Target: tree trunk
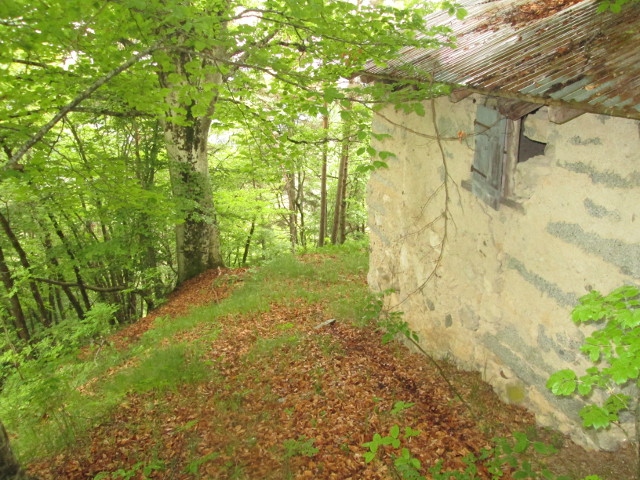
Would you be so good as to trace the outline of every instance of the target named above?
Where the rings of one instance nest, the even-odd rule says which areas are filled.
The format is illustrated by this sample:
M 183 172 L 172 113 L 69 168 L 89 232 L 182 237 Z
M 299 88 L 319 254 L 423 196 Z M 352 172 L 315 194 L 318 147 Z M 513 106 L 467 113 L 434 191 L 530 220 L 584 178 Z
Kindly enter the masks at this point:
M 285 192 L 287 196 L 288 221 L 291 246 L 292 252 L 295 252 L 298 238 L 297 225 L 297 219 L 296 196 L 297 196 L 295 184 L 295 177 L 293 173 L 287 171 L 285 174 Z
M 347 191 L 348 169 L 350 140 L 349 139 L 351 127 L 349 120 L 344 120 L 342 145 L 335 204 L 333 224 L 331 239 L 333 244 L 342 244 L 345 240 L 345 231 L 347 199 Z
M 8 435 L 2 423 L 0 421 L 0 480 L 36 480 L 35 477 L 30 476 L 23 470 L 21 468 L 16 459 L 10 446 Z
M 220 249 L 219 233 L 215 214 L 207 151 L 209 133 L 213 111 L 217 97 L 211 98 L 210 92 L 202 93 L 203 98 L 210 98 L 206 111 L 197 115 L 196 110 L 202 109 L 195 99 L 185 99 L 184 90 L 191 89 L 201 92 L 203 84 L 191 85 L 187 64 L 198 58 L 194 55 L 182 52 L 172 54 L 173 72 L 159 71 L 160 84 L 169 91 L 166 99 L 169 107 L 168 116 L 177 121 L 164 120 L 163 125 L 166 147 L 171 163 L 170 171 L 173 194 L 183 209 L 184 219 L 176 228 L 176 239 L 178 278 L 178 284 L 211 268 L 224 265 Z M 210 87 L 222 84 L 222 76 L 218 73 L 207 74 L 204 82 Z M 203 68 L 212 69 L 213 65 L 205 60 L 200 60 Z
M 320 207 L 320 218 L 318 244 L 319 247 L 323 247 L 326 235 L 327 221 L 327 171 L 328 149 L 328 137 L 329 119 L 328 115 L 323 115 L 323 127 L 325 134 L 325 143 L 323 144 L 322 155 L 321 180 L 321 189 L 320 196 L 321 194 Z
M 64 285 L 61 287 L 76 313 L 79 319 L 84 319 L 85 314 L 79 302 L 71 290 L 69 286 Z M 43 245 L 47 253 L 49 253 L 49 261 L 55 268 L 59 268 L 60 264 L 57 258 L 51 253 L 53 248 L 50 236 L 48 232 L 44 232 L 44 236 Z M 61 282 L 64 282 L 64 279 L 59 272 L 56 279 Z M 51 301 L 50 305 L 54 305 Z M 60 311 L 62 313 L 61 308 Z
M 24 314 L 17 292 L 13 292 L 14 288 L 13 279 L 7 264 L 5 260 L 4 253 L 0 246 L 0 277 L 9 296 L 10 306 L 10 313 L 12 314 L 16 330 L 19 338 L 26 342 L 30 342 L 30 332 L 26 322 Z
M 305 177 L 303 171 L 298 171 L 297 175 L 298 177 L 296 192 L 296 197 L 295 204 L 296 210 L 299 215 L 299 224 L 298 233 L 299 243 L 305 249 L 307 244 L 306 237 L 306 232 L 304 212 L 304 185 Z
M 86 288 L 85 287 L 84 280 L 74 253 L 69 242 L 68 241 L 57 220 L 53 214 L 49 213 L 48 215 L 54 228 L 56 234 L 64 246 L 73 266 L 74 273 L 76 278 L 76 282 L 80 291 L 81 296 L 84 303 L 84 309 L 88 311 L 91 307 L 91 302 Z
M 241 266 L 245 266 L 246 265 L 249 252 L 253 235 L 255 230 L 256 218 L 255 216 L 252 220 L 250 230 L 247 237 L 245 244 L 244 249 Z
M 12 229 L 6 217 L 0 212 L 0 224 L 15 250 L 20 260 L 22 266 L 28 274 L 31 274 L 31 266 L 26 253 Z M 41 318 L 42 323 L 48 328 L 51 324 L 50 313 L 45 304 L 37 284 L 33 280 L 29 280 L 28 283 Z

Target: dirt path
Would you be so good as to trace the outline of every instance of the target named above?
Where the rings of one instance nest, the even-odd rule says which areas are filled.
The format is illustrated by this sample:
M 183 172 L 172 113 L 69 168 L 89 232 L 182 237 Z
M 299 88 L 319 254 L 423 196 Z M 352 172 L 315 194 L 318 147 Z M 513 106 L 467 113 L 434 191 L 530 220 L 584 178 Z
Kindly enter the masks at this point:
M 442 459 L 446 468 L 465 469 L 464 457 L 491 445 L 490 438 L 516 431 L 537 435 L 532 416 L 521 408 L 501 404 L 477 374 L 460 372 L 449 366 L 443 366 L 458 390 L 473 406 L 473 413 L 460 403 L 440 374 L 427 360 L 395 344 L 383 346 L 379 333 L 338 322 L 316 329 L 325 318 L 322 304 L 299 300 L 271 305 L 268 312 L 225 318 L 219 336 L 202 344 L 197 330 L 187 332 L 173 341 L 200 343 L 200 362 L 206 361 L 211 373 L 205 381 L 181 386 L 178 391 L 155 391 L 127 396 L 110 419 L 93 429 L 87 438 L 73 450 L 30 465 L 30 472 L 44 479 L 85 479 L 96 478 L 171 479 L 397 479 L 391 455 L 399 455 L 402 448 L 381 447 L 375 461 L 365 463 L 363 443 L 371 441 L 376 433 L 386 437 L 398 425 L 400 442 L 421 464 L 424 472 Z M 160 316 L 183 314 L 193 306 L 222 300 L 230 293 L 230 282 L 215 282 L 221 272 L 211 271 L 184 285 L 154 314 L 118 333 L 113 340 L 120 349 L 137 339 Z M 564 445 L 562 465 L 573 474 L 604 473 L 602 463 L 616 470 L 612 479 L 630 478 L 619 455 L 594 457 L 558 436 L 547 436 L 559 445 Z M 478 478 L 490 478 L 483 464 L 478 462 Z M 407 427 L 419 433 L 406 439 Z

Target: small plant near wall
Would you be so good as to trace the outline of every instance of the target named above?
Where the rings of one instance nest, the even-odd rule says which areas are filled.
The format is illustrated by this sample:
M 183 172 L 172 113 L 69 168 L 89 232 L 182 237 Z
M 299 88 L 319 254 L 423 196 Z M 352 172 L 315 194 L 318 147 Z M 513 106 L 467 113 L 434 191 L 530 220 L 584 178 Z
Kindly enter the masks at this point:
M 604 429 L 614 424 L 619 426 L 619 416 L 621 412 L 635 410 L 636 434 L 636 448 L 638 448 L 640 436 L 640 405 L 637 398 L 631 398 L 629 387 L 636 387 L 632 391 L 636 392 L 639 385 L 640 367 L 640 289 L 635 286 L 622 286 L 605 295 L 594 290 L 581 298 L 572 313 L 572 319 L 577 324 L 593 323 L 601 327 L 588 336 L 581 347 L 581 351 L 587 355 L 593 364 L 582 377 L 570 369 L 564 369 L 554 373 L 547 382 L 547 386 L 554 394 L 562 396 L 577 395 L 587 398 L 596 390 L 605 391 L 608 395 L 601 403 L 589 403 L 581 409 L 580 414 L 585 428 Z M 635 478 L 640 479 L 640 465 Z

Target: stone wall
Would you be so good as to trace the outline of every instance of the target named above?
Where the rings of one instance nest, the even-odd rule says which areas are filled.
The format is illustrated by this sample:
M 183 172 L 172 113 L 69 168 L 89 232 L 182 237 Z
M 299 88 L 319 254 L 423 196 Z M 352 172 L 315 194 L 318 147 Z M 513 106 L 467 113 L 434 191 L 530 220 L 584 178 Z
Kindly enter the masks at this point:
M 605 293 L 624 283 L 640 283 L 640 122 L 586 113 L 562 125 L 548 122 L 546 106 L 523 119 L 525 136 L 547 144 L 543 154 L 512 166 L 507 173 L 512 187 L 506 203 L 496 211 L 475 197 L 467 187 L 474 154 L 474 120 L 477 106 L 487 98 L 473 95 L 454 104 L 446 96 L 426 103 L 427 115 L 421 117 L 385 109 L 374 119 L 374 131 L 392 135 L 374 146 L 397 155 L 388 160 L 389 167 L 373 173 L 369 186 L 371 252 L 369 283 L 374 291 L 395 290 L 388 298 L 420 336 L 425 347 L 437 357 L 447 357 L 464 368 L 478 370 L 504 400 L 521 403 L 537 414 L 538 423 L 560 429 L 585 446 L 611 448 L 624 438 L 617 429 L 597 435 L 580 428 L 579 400 L 555 398 L 544 386 L 550 374 L 561 368 L 585 369 L 589 364 L 578 350 L 586 332 L 572 323 L 569 313 L 579 298 L 593 288 Z

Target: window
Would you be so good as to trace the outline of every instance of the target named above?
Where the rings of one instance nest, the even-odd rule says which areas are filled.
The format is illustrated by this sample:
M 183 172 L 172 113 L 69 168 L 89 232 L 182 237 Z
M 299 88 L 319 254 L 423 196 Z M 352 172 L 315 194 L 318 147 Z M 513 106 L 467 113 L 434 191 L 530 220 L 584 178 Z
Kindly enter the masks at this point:
M 524 116 L 540 107 L 537 105 L 511 102 L 499 104 L 495 107 L 478 104 L 474 126 L 475 148 L 473 164 L 471 168 L 471 192 L 494 209 L 498 210 L 501 204 L 509 204 L 514 203 L 508 199 L 513 195 L 513 174 L 518 163 L 544 153 L 545 144 L 531 140 L 524 136 L 523 130 Z

